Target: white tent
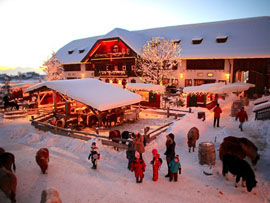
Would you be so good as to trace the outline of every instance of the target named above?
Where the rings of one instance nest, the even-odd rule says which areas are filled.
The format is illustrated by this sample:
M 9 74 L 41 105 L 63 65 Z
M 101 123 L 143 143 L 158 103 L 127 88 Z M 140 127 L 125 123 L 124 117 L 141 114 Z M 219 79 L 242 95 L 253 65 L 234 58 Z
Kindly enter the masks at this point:
M 96 79 L 88 78 L 87 79 L 65 80 L 49 81 L 38 84 L 27 88 L 25 92 L 29 92 L 37 90 L 42 88 L 46 88 L 54 90 L 86 105 L 88 105 L 100 111 L 106 110 L 138 103 L 141 101 L 141 96 L 137 94 L 131 92 L 114 86 Z
M 223 93 L 240 92 L 245 91 L 249 89 L 251 87 L 255 87 L 255 85 L 250 83 L 238 82 L 234 82 L 236 83 L 232 83 L 218 88 L 213 91 L 216 93 Z
M 165 91 L 165 87 L 160 85 L 149 84 L 139 83 L 129 83 L 126 85 L 126 89 L 133 90 L 149 91 L 154 91 L 163 92 Z
M 205 84 L 198 86 L 193 86 L 185 87 L 183 90 L 184 93 L 193 93 L 200 92 L 205 93 L 212 92 L 216 89 L 224 86 L 226 84 L 224 83 L 211 83 L 209 84 Z

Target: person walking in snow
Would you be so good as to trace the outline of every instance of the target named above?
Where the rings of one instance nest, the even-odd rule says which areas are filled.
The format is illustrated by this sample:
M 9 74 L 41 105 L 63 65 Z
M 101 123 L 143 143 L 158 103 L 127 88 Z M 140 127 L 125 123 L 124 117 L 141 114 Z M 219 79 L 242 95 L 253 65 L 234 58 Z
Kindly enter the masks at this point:
M 91 157 L 92 165 L 93 163 L 92 169 L 97 169 L 97 160 L 100 159 L 100 154 L 97 147 L 95 142 L 92 143 L 92 144 L 90 153 L 88 157 L 88 161 Z
M 172 159 L 174 158 L 175 154 L 175 145 L 176 145 L 174 141 L 174 135 L 175 134 L 171 133 L 167 135 L 166 148 L 166 152 L 164 154 L 166 155 L 166 159 L 168 168 L 168 174 L 164 176 L 166 177 L 169 177 L 170 173 L 170 169 L 169 165 Z
M 134 146 L 132 142 L 131 141 L 128 145 L 128 148 L 126 152 L 126 157 L 128 160 L 128 169 L 131 170 L 131 164 L 135 159 L 135 150 Z
M 131 170 L 132 172 L 134 171 L 136 179 L 136 183 L 142 183 L 144 176 L 145 167 L 146 167 L 144 160 L 140 157 L 140 153 L 138 152 L 136 152 L 135 155 L 136 159 L 132 162 L 131 166 Z
M 244 107 L 241 107 L 241 109 L 236 115 L 235 121 L 236 120 L 237 122 L 238 117 L 240 122 L 239 127 L 242 132 L 243 130 L 243 123 L 246 121 L 248 121 L 248 117 L 246 111 L 245 112 Z
M 153 179 L 151 180 L 156 181 L 158 180 L 158 171 L 160 167 L 162 164 L 162 160 L 156 149 L 153 149 L 152 152 L 153 156 L 153 160 L 149 163 L 153 165 Z
M 169 179 L 170 183 L 174 178 L 174 180 L 176 183 L 178 179 L 178 171 L 180 175 L 181 173 L 181 165 L 179 159 L 179 155 L 176 155 L 174 158 L 170 163 L 170 175 Z
M 214 109 L 214 122 L 213 126 L 215 127 L 217 122 L 217 127 L 219 127 L 220 115 L 222 112 L 221 107 L 220 109 L 219 105 L 218 103 Z

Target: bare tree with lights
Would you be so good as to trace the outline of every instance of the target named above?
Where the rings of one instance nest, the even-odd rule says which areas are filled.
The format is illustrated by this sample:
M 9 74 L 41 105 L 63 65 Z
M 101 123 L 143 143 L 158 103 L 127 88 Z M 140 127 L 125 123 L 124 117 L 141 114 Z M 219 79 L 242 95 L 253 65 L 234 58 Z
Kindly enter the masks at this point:
M 146 43 L 143 48 L 141 55 L 137 57 L 137 64 L 135 72 L 145 83 L 160 84 L 163 79 L 171 78 L 169 77 L 174 67 L 178 65 L 182 61 L 178 58 L 180 57 L 181 49 L 180 45 L 174 41 L 168 41 L 161 37 L 154 37 Z
M 64 70 L 62 65 L 60 61 L 57 59 L 56 54 L 57 53 L 53 52 L 52 57 L 46 61 L 45 61 L 43 65 L 44 67 L 42 68 L 43 70 L 46 74 L 46 78 L 48 81 L 55 80 L 63 80 L 64 78 Z

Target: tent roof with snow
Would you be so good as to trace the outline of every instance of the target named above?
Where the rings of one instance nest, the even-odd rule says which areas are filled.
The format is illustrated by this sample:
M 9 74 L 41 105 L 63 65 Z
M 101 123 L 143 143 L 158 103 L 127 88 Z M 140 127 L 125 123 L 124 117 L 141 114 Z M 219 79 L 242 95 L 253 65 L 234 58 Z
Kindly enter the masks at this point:
M 129 105 L 141 102 L 141 96 L 137 94 L 130 92 L 130 91 L 118 88 L 111 85 L 98 80 L 97 79 L 87 78 L 88 79 L 65 80 L 49 81 L 38 84 L 27 88 L 25 92 L 37 91 L 43 88 L 47 88 L 58 92 L 71 98 L 84 104 L 92 107 L 100 111 L 103 111 L 115 108 Z
M 255 87 L 255 85 L 250 83 L 238 82 L 234 82 L 236 83 L 231 83 L 224 86 L 218 88 L 213 91 L 216 93 L 225 93 L 240 92 L 245 91 L 252 87 Z
M 212 83 L 208 84 L 204 84 L 199 86 L 194 86 L 184 87 L 183 92 L 186 93 L 197 93 L 195 92 L 206 93 L 212 92 L 216 89 L 220 87 L 222 87 L 226 84 L 224 83 Z
M 137 83 L 128 83 L 126 86 L 127 89 L 132 90 L 148 91 L 154 91 L 163 92 L 165 91 L 165 87 L 160 85 L 149 84 Z
M 138 54 L 140 54 L 144 45 L 153 37 L 164 37 L 165 39 L 179 42 L 182 49 L 180 58 L 186 59 L 211 58 L 236 58 L 259 57 L 270 57 L 270 37 L 269 33 L 270 27 L 270 16 L 258 17 L 242 19 L 215 22 L 184 25 L 165 27 L 134 31 L 129 31 L 124 29 L 116 28 L 105 35 L 75 40 L 69 43 L 57 51 L 56 55 L 62 64 L 82 62 L 87 53 L 91 50 L 97 41 L 103 39 L 108 39 L 117 37 L 124 41 L 129 47 Z M 199 44 L 193 43 L 194 39 L 201 42 Z M 217 42 L 221 39 L 226 41 L 222 43 Z M 252 27 L 252 33 L 250 30 Z

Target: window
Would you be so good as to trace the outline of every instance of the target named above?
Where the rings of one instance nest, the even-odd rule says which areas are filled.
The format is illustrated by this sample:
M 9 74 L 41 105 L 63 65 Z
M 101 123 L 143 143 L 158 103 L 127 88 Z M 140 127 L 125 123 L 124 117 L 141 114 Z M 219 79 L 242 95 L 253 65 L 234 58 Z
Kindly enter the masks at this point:
M 131 68 L 132 71 L 135 71 L 135 65 L 132 65 Z
M 74 51 L 75 50 L 70 50 L 69 49 L 68 54 L 72 54 Z
M 199 59 L 197 60 L 187 60 L 187 70 L 224 70 L 225 59 Z
M 136 83 L 136 81 L 137 80 L 133 79 L 132 78 L 131 83 Z
M 174 45 L 179 45 L 181 41 L 180 39 L 176 39 L 178 40 L 173 40 Z
M 109 83 L 111 81 L 107 78 L 106 77 L 105 83 Z
M 71 64 L 67 65 L 63 65 L 64 71 L 81 71 L 81 68 L 80 64 Z
M 192 79 L 185 79 L 185 87 L 190 86 L 192 86 Z
M 116 64 L 114 67 L 114 71 L 118 71 L 118 66 Z
M 217 36 L 216 38 L 216 42 L 219 43 L 225 43 L 227 41 L 228 37 L 229 36 Z
M 85 67 L 86 71 L 93 71 L 94 69 L 94 64 L 85 64 Z
M 78 51 L 80 52 L 78 53 L 82 53 L 86 50 L 82 49 Z
M 201 43 L 203 40 L 203 38 L 193 38 L 192 40 L 192 44 L 197 45 L 197 44 L 201 44 Z
M 123 65 L 122 68 L 123 71 L 126 71 L 126 65 Z

